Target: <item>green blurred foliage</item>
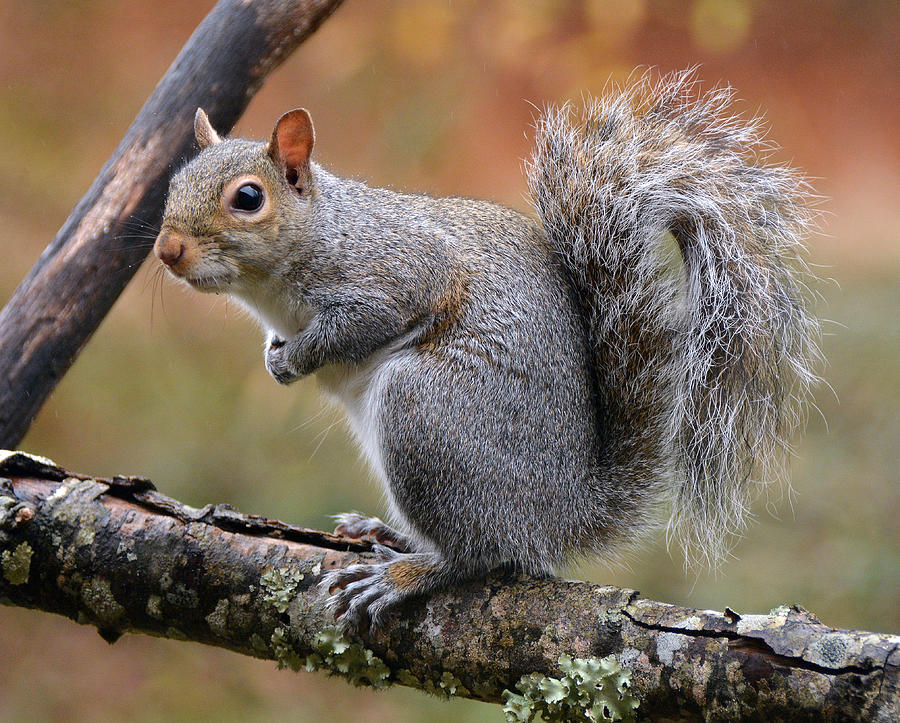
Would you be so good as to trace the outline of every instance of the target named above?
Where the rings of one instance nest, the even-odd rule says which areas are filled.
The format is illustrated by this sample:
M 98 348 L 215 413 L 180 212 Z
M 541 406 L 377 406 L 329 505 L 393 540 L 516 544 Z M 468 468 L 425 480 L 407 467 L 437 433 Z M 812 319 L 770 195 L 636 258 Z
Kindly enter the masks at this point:
M 642 64 L 669 70 L 701 63 L 700 76 L 710 84 L 723 80 L 737 87 L 746 112 L 764 108 L 779 144 L 776 160 L 790 160 L 811 174 L 824 200 L 823 233 L 810 241 L 812 261 L 837 282 L 823 284 L 828 389 L 821 389 L 791 466 L 794 494 L 757 503 L 757 518 L 721 576 L 684 577 L 680 558 L 658 539 L 617 567 L 581 564 L 566 574 L 639 589 L 650 597 L 698 607 L 760 612 L 784 602 L 799 602 L 832 625 L 897 632 L 900 627 L 900 451 L 900 273 L 897 73 L 899 5 L 893 3 L 637 0 L 618 2 L 389 0 L 350 0 L 268 81 L 236 129 L 242 135 L 265 137 L 278 114 L 298 104 L 310 108 L 317 123 L 317 157 L 338 172 L 397 188 L 488 198 L 527 209 L 520 161 L 527 155 L 535 106 L 600 92 L 609 79 L 622 79 Z M 99 474 L 134 473 L 152 477 L 164 492 L 197 506 L 214 501 L 304 525 L 328 528 L 331 514 L 349 509 L 382 512 L 381 498 L 335 410 L 322 403 L 312 379 L 281 389 L 264 373 L 260 333 L 231 303 L 180 288 L 147 262 L 38 417 L 22 446 L 78 470 Z M 212 3 L 0 0 L 0 236 L 5 262 L 0 270 L 0 293 L 7 298 L 92 180 L 155 84 Z M 0 720 L 250 720 L 288 717 L 298 720 L 433 721 L 500 720 L 499 709 L 472 702 L 445 703 L 402 688 L 379 694 L 197 645 L 127 636 L 111 648 L 89 628 L 28 611 L 2 607 L 0 614 Z

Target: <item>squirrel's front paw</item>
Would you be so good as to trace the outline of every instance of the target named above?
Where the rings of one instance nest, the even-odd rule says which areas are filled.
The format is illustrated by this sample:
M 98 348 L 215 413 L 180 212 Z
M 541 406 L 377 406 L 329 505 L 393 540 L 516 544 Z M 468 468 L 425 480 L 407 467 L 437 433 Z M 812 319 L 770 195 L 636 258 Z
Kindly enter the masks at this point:
M 292 362 L 288 352 L 288 344 L 277 336 L 271 336 L 267 345 L 265 353 L 265 363 L 267 371 L 279 384 L 288 384 L 298 379 L 301 375 Z

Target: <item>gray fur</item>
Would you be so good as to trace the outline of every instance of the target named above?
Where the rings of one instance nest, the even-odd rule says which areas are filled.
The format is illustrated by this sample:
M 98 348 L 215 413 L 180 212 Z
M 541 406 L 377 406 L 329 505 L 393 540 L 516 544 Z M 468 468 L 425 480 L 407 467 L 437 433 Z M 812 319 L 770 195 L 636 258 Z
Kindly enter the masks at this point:
M 311 163 L 308 186 L 296 191 L 266 153 L 266 144 L 227 140 L 210 145 L 173 180 L 162 232 L 188 238 L 198 261 L 172 271 L 184 279 L 213 278 L 217 288 L 235 294 L 269 331 L 265 365 L 282 384 L 314 372 L 327 392 L 342 402 L 361 447 L 386 490 L 396 533 L 376 518 L 343 515 L 340 526 L 362 539 L 395 540 L 409 551 L 382 551 L 382 561 L 329 574 L 333 608 L 349 626 L 376 622 L 395 602 L 504 567 L 543 575 L 579 552 L 609 556 L 653 526 L 660 503 L 673 497 L 672 531 L 683 538 L 689 556 L 719 564 L 729 535 L 741 531 L 751 482 L 770 478 L 809 383 L 819 327 L 805 308 L 798 240 L 810 222 L 802 181 L 790 170 L 760 163 L 758 126 L 726 115 L 731 91 L 719 90 L 695 98 L 688 73 L 636 85 L 589 103 L 579 119 L 566 107 L 549 111 L 539 120 L 536 150 L 527 172 L 540 223 L 489 202 L 399 194 L 337 177 Z M 244 223 L 221 212 L 223 188 L 245 173 L 259 178 L 275 211 Z M 681 249 L 684 270 L 672 274 L 665 233 L 671 231 Z
M 661 453 L 674 474 L 674 507 L 668 531 L 682 540 L 689 562 L 700 560 L 717 567 L 727 553 L 729 541 L 744 528 L 752 485 L 778 479 L 791 430 L 803 420 L 803 403 L 816 376 L 812 369 L 819 359 L 819 325 L 807 308 L 809 271 L 802 260 L 802 239 L 814 221 L 807 182 L 791 168 L 767 164 L 760 119 L 745 120 L 731 114 L 732 89 L 720 87 L 698 96 L 692 71 L 668 75 L 655 83 L 649 73 L 629 87 L 588 103 L 578 119 L 567 106 L 550 111 L 539 120 L 537 147 L 528 169 L 530 189 L 547 235 L 587 300 L 601 389 L 613 399 L 621 419 L 638 421 L 645 412 L 652 421 L 642 427 L 650 457 Z M 667 230 L 675 235 L 684 263 L 684 278 L 667 280 L 664 235 Z M 633 454 L 632 433 L 615 436 L 626 443 L 625 456 Z

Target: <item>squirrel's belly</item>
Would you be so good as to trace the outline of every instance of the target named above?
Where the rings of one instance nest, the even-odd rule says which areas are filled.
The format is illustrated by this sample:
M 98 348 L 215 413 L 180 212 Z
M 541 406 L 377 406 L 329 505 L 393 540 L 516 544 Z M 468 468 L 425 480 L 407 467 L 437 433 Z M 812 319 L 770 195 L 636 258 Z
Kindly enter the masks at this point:
M 412 529 L 393 498 L 392 489 L 386 474 L 382 450 L 381 427 L 380 419 L 384 387 L 388 382 L 398 365 L 404 365 L 415 352 L 407 347 L 400 349 L 385 349 L 378 352 L 361 364 L 333 364 L 320 368 L 315 374 L 320 385 L 327 395 L 343 407 L 351 430 L 372 472 L 381 484 L 389 510 L 389 518 L 395 526 L 408 531 Z
M 414 353 L 410 348 L 386 349 L 378 351 L 361 364 L 330 364 L 316 371 L 316 378 L 325 393 L 344 408 L 350 428 L 361 450 L 375 474 L 382 483 L 386 481 L 381 451 L 380 426 L 379 421 L 383 388 L 396 366 Z

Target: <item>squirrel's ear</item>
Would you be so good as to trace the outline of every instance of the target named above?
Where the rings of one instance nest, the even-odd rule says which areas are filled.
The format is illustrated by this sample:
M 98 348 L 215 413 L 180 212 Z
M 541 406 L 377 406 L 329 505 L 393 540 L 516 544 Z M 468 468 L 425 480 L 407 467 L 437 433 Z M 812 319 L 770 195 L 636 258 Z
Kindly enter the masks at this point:
M 211 145 L 221 142 L 221 138 L 213 128 L 204 110 L 198 107 L 194 118 L 194 131 L 197 142 L 201 150 L 206 148 Z
M 313 125 L 308 111 L 301 107 L 288 112 L 281 116 L 275 126 L 268 148 L 268 154 L 274 162 L 283 168 L 288 183 L 295 186 L 302 185 L 309 176 L 309 162 L 315 138 Z

